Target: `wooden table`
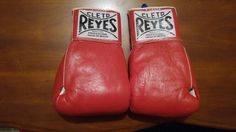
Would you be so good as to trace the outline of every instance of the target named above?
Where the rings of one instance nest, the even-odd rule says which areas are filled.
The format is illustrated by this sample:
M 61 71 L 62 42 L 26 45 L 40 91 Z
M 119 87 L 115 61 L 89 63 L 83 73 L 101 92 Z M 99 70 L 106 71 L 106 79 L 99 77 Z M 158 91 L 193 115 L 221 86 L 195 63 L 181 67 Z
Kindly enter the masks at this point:
M 192 0 L 173 1 L 159 0 L 154 1 L 148 0 L 143 1 L 109 0 L 104 0 L 101 3 L 96 0 L 84 0 L 82 1 L 74 0 L 70 2 L 66 0 L 0 0 L 0 84 L 1 88 L 0 95 L 0 122 L 1 126 L 7 126 L 39 131 L 66 131 L 91 130 L 107 131 L 113 130 L 122 131 L 126 130 L 129 131 L 144 128 L 168 121 L 179 121 L 183 123 L 221 128 L 232 129 L 236 130 L 236 43 L 236 1 L 230 0 L 221 1 L 215 0 L 202 0 L 198 1 Z M 200 110 L 188 118 L 180 119 L 167 119 L 137 116 L 129 113 L 124 115 L 111 117 L 91 117 L 93 118 L 64 117 L 55 112 L 52 106 L 51 97 L 55 73 L 59 63 L 71 39 L 72 15 L 72 8 L 79 7 L 89 7 L 107 9 L 113 9 L 119 11 L 122 17 L 123 43 L 123 48 L 127 59 L 130 51 L 129 44 L 130 46 L 128 30 L 127 10 L 133 7 L 139 7 L 144 1 L 151 6 L 159 6 L 163 5 L 174 6 L 177 8 L 181 36 L 185 43 L 186 48 L 190 57 L 198 81 L 201 98 Z

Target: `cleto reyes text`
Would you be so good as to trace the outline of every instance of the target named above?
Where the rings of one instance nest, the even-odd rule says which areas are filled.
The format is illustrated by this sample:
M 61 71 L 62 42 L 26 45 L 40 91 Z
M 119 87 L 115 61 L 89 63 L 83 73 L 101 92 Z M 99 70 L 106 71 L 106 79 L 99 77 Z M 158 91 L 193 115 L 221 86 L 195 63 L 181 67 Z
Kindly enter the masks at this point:
M 79 33 L 82 33 L 86 31 L 93 30 L 100 30 L 105 31 L 111 33 L 115 33 L 117 30 L 116 23 L 117 25 L 117 14 L 113 13 L 100 12 L 90 11 L 80 11 L 79 20 Z
M 135 21 L 137 37 L 139 37 L 141 35 L 150 31 L 157 31 L 157 30 L 169 32 L 169 33 L 173 30 L 174 26 L 174 22 L 172 13 L 169 9 L 168 11 L 156 11 L 140 12 L 136 12 L 135 15 Z

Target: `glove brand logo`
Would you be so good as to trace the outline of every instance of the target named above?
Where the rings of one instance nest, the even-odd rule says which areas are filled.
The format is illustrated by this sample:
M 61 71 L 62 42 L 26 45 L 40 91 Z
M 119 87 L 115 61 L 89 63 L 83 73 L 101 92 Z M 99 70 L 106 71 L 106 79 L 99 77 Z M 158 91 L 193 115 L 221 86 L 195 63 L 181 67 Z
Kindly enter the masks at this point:
M 134 11 L 135 29 L 135 31 L 136 41 L 143 40 L 158 39 L 172 37 L 176 37 L 176 33 L 175 28 L 173 16 L 171 9 L 164 9 L 162 10 L 157 10 L 139 11 Z
M 118 40 L 118 18 L 117 13 L 111 12 L 100 11 L 88 10 L 79 10 L 78 21 L 77 37 L 92 38 L 98 39 L 113 40 Z

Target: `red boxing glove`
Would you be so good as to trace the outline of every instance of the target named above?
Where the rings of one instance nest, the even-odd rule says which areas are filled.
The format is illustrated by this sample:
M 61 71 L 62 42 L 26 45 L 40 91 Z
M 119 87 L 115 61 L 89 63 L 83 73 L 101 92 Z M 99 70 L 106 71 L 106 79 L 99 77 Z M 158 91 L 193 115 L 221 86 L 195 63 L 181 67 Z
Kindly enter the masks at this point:
M 55 87 L 53 95 L 53 103 L 56 110 L 61 113 L 69 115 L 86 116 L 113 114 L 123 113 L 129 108 L 130 88 L 125 60 L 121 45 L 121 22 L 119 13 L 111 10 L 85 9 L 75 9 L 73 12 L 73 39 L 63 58 L 58 70 L 55 81 Z
M 195 78 L 193 74 L 189 60 L 182 42 L 180 38 L 178 29 L 176 9 L 172 7 L 153 7 L 148 8 L 141 8 L 131 9 L 129 12 L 129 17 L 132 47 L 133 47 L 129 61 L 131 89 L 131 111 L 135 113 L 156 116 L 169 117 L 186 116 L 196 111 L 199 106 L 199 98 L 198 89 Z

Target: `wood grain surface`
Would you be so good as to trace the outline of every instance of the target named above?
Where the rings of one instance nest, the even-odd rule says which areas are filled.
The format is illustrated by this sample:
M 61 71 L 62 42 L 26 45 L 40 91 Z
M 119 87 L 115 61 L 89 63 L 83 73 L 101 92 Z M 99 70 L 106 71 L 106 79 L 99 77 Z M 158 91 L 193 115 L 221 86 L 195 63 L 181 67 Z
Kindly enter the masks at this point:
M 164 122 L 179 121 L 183 123 L 191 124 L 236 130 L 236 43 L 236 1 L 232 0 L 183 0 L 179 1 L 159 0 L 140 0 L 136 1 L 116 0 L 105 0 L 101 1 L 95 0 L 71 0 L 73 1 L 61 0 L 0 0 L 0 84 L 1 88 L 0 95 L 0 126 L 5 126 L 21 128 L 28 130 L 41 131 L 109 131 L 131 131 L 152 126 Z M 79 7 L 89 7 L 105 9 L 111 9 L 119 11 L 122 17 L 123 49 L 127 60 L 129 58 L 130 48 L 127 14 L 128 9 L 135 7 L 139 7 L 144 1 L 151 6 L 159 6 L 164 5 L 177 7 L 180 32 L 191 60 L 198 82 L 201 99 L 201 104 L 198 112 L 186 118 L 178 119 L 167 119 L 134 115 L 130 113 L 118 116 L 81 118 L 82 117 L 67 117 L 59 115 L 52 107 L 51 97 L 53 89 L 53 83 L 56 70 L 61 59 L 71 39 L 72 25 L 72 8 Z

